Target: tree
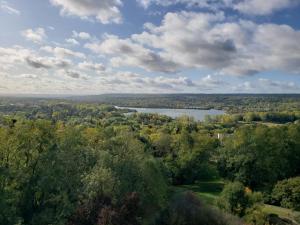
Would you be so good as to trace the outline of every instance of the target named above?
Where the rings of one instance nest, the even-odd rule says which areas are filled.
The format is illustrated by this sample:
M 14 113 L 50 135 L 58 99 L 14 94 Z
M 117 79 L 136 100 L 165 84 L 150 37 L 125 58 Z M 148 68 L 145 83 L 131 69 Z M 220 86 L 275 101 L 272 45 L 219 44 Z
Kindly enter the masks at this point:
M 14 220 L 21 221 L 25 224 L 58 224 L 63 223 L 72 212 L 75 207 L 79 194 L 82 190 L 81 179 L 82 174 L 85 172 L 87 163 L 83 145 L 79 130 L 74 128 L 70 129 L 62 129 L 57 132 L 55 126 L 52 125 L 50 121 L 39 120 L 37 121 L 25 121 L 16 123 L 14 127 L 7 129 L 7 136 L 0 132 L 0 139 L 4 139 L 0 148 L 1 160 L 0 164 L 6 167 L 1 190 L 5 190 L 3 202 L 7 207 L 12 207 L 7 212 L 3 209 L 3 218 L 9 219 L 14 212 Z M 12 221 L 8 221 L 4 224 L 16 224 Z
M 211 137 L 207 135 L 201 135 L 194 133 L 191 136 L 191 138 L 190 145 L 185 145 L 179 150 L 178 155 L 177 162 L 179 169 L 178 173 L 177 178 L 182 183 L 189 184 L 201 179 L 213 179 L 217 174 L 214 168 L 213 164 L 210 160 L 214 152 L 218 145 L 217 139 Z
M 245 191 L 245 188 L 242 183 L 238 182 L 234 182 L 232 183 L 228 183 L 224 188 L 219 199 L 218 200 L 218 206 L 226 211 L 239 216 L 244 216 L 246 210 L 248 206 L 249 208 L 249 199 Z
M 273 127 L 269 127 L 261 125 L 256 126 L 243 126 L 237 129 L 233 135 L 227 138 L 224 142 L 224 147 L 219 151 L 218 162 L 219 171 L 221 175 L 230 179 L 240 181 L 245 185 L 255 189 L 264 188 L 270 189 L 279 179 L 283 179 L 297 174 L 299 170 L 299 164 L 294 160 L 300 158 L 299 144 L 296 138 L 299 136 L 299 128 L 295 129 L 290 129 L 289 126 Z
M 147 212 L 149 215 L 164 205 L 165 201 L 167 186 L 159 164 L 152 156 L 144 152 L 143 144 L 131 133 L 126 129 L 122 129 L 113 136 L 107 139 L 105 134 L 101 135 L 95 133 L 88 140 L 93 142 L 88 143 L 94 155 L 95 164 L 91 171 L 84 177 L 85 189 L 85 194 L 90 199 L 100 195 L 101 196 L 108 196 L 113 200 L 118 201 L 128 193 L 136 192 L 140 199 L 141 206 L 143 213 Z M 95 150 L 91 147 L 96 147 L 93 143 L 101 143 Z
M 300 208 L 300 177 L 293 177 L 295 178 L 291 178 L 280 181 L 276 184 L 272 192 L 271 196 L 274 203 L 281 206 L 286 208 L 290 208 L 295 210 L 299 210 Z

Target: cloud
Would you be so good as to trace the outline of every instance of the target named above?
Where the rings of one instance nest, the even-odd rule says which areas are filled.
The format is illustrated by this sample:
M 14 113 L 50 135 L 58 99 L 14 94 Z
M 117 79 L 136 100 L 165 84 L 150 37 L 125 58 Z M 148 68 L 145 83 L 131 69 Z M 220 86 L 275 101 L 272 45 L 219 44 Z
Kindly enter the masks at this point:
M 260 78 L 254 81 L 247 81 L 237 85 L 233 87 L 232 91 L 234 92 L 247 93 L 299 93 L 300 91 L 300 87 L 294 82 L 282 81 L 278 81 L 264 78 Z
M 67 39 L 65 40 L 68 44 L 75 45 L 79 45 L 79 42 L 76 40 L 72 38 Z
M 10 48 L 8 48 L 0 47 L 0 67 L 2 71 L 8 70 L 17 66 L 24 63 L 26 57 L 30 56 L 31 55 L 35 53 L 32 50 L 24 48 L 20 46 L 14 46 Z
M 86 40 L 91 39 L 91 35 L 89 33 L 83 32 L 72 31 L 72 37 L 75 38 L 79 38 L 83 40 Z
M 228 88 L 229 84 L 219 79 L 213 75 L 209 75 L 202 78 L 198 80 L 192 80 L 185 76 L 170 76 L 172 77 L 160 76 L 148 77 L 144 75 L 136 73 L 130 72 L 106 72 L 106 75 L 99 77 L 101 85 L 107 88 L 111 88 L 111 92 L 129 92 L 152 93 L 162 93 L 185 92 L 206 92 L 208 91 L 219 90 L 221 86 L 224 90 L 225 85 Z
M 232 4 L 232 8 L 242 13 L 252 15 L 269 15 L 277 11 L 287 8 L 291 7 L 295 4 L 298 3 L 294 0 L 270 0 L 266 1 L 256 0 L 245 0 L 233 5 Z
M 98 21 L 104 24 L 113 23 L 122 23 L 122 18 L 121 13 L 119 9 L 122 5 L 121 0 L 49 0 L 53 5 L 61 8 L 61 15 L 72 15 L 77 16 L 83 19 L 91 19 L 95 18 Z
M 41 50 L 50 53 L 56 56 L 57 57 L 61 58 L 70 57 L 75 57 L 85 59 L 86 57 L 84 53 L 80 52 L 73 51 L 69 49 L 60 47 L 58 47 L 44 46 L 39 49 Z
M 91 61 L 85 61 L 80 63 L 79 62 L 78 67 L 83 70 L 88 70 L 98 72 L 102 72 L 106 70 L 105 66 L 103 64 L 90 62 Z
M 70 77 L 75 78 L 77 79 L 81 77 L 81 74 L 77 71 L 72 70 L 69 70 L 65 71 L 66 75 Z
M 181 76 L 179 77 L 165 77 L 163 76 L 149 77 L 139 74 L 131 72 L 106 72 L 108 73 L 104 76 L 99 77 L 99 84 L 107 88 L 113 88 L 110 92 L 115 88 L 115 92 L 141 92 L 145 93 L 146 92 L 163 92 L 167 93 L 168 92 L 181 91 L 186 90 L 186 88 L 196 87 L 196 85 L 193 81 L 186 77 Z
M 40 77 L 38 75 L 34 74 L 20 74 L 19 76 L 20 78 L 33 79 L 37 79 Z
M 148 71 L 152 71 L 169 73 L 176 72 L 178 68 L 176 64 L 169 60 L 160 56 L 159 54 L 136 43 L 135 43 L 130 39 L 121 39 L 116 36 L 107 36 L 103 42 L 95 43 L 89 43 L 85 45 L 85 47 L 96 53 L 102 54 L 111 55 L 112 57 L 110 61 L 114 67 L 128 66 L 139 67 L 144 69 Z
M 264 0 L 266 1 L 258 0 L 137 0 L 137 2 L 145 8 L 147 8 L 153 4 L 157 5 L 166 6 L 181 4 L 185 5 L 189 8 L 194 7 L 203 8 L 215 11 L 229 9 L 235 10 L 243 14 L 264 16 L 269 15 L 275 12 L 283 9 L 292 7 L 294 5 L 299 4 L 299 0 Z
M 262 86 L 269 87 L 278 88 L 282 90 L 289 90 L 291 91 L 300 90 L 300 88 L 295 82 L 279 81 L 274 81 L 269 79 L 261 78 L 260 77 L 259 82 Z
M 212 9 L 213 8 L 220 8 L 221 6 L 223 7 L 226 2 L 228 2 L 228 0 L 226 1 L 227 0 L 136 0 L 139 4 L 145 8 L 147 8 L 151 5 L 153 4 L 157 5 L 166 6 L 181 4 L 187 5 L 185 6 L 189 7 L 193 7 L 208 8 Z
M 267 71 L 276 70 L 293 73 L 300 73 L 300 48 L 299 44 L 300 36 L 300 31 L 294 29 L 286 25 L 266 24 L 258 24 L 248 21 L 242 20 L 235 22 L 228 22 L 222 13 L 208 13 L 180 12 L 166 14 L 160 26 L 145 23 L 145 31 L 140 34 L 132 35 L 131 40 L 122 40 L 128 42 L 135 42 L 136 48 L 148 48 L 155 49 L 160 52 L 160 59 L 169 61 L 173 68 L 201 68 L 214 70 L 224 74 L 235 75 L 252 75 L 260 72 Z M 102 52 L 107 53 L 105 49 L 101 48 Z M 114 45 L 106 45 L 112 46 L 116 49 L 119 49 Z
M 197 82 L 197 85 L 201 87 L 206 87 L 207 89 L 211 89 L 219 87 L 225 87 L 223 86 L 228 84 L 228 83 L 224 81 L 219 79 L 215 76 L 211 75 L 208 75 L 204 77 L 199 81 L 201 82 Z
M 37 58 L 27 57 L 26 60 L 27 63 L 32 67 L 39 69 L 39 68 L 43 68 L 47 69 L 51 68 L 51 64 L 50 61 L 47 60 L 47 61 L 42 58 Z
M 47 36 L 45 32 L 44 28 L 36 28 L 35 30 L 33 29 L 28 29 L 21 32 L 22 36 L 26 38 L 24 39 L 31 41 L 35 43 L 40 44 L 47 38 Z
M 0 1 L 0 7 L 1 11 L 3 11 L 9 14 L 18 15 L 22 14 L 21 13 L 21 12 L 13 7 L 6 1 Z
M 38 69 L 66 68 L 72 66 L 72 61 L 69 60 L 62 57 L 56 57 L 42 56 L 36 52 L 36 51 L 19 46 L 14 46 L 10 48 L 6 48 L 0 47 L 0 68 L 3 70 L 7 70 L 15 68 L 26 65 L 30 66 L 31 68 Z
M 71 61 L 60 58 L 52 57 L 40 57 L 31 55 L 31 56 L 26 57 L 25 60 L 29 66 L 30 66 L 37 69 L 44 68 L 44 69 L 59 68 L 66 68 L 71 66 L 72 64 L 72 62 Z

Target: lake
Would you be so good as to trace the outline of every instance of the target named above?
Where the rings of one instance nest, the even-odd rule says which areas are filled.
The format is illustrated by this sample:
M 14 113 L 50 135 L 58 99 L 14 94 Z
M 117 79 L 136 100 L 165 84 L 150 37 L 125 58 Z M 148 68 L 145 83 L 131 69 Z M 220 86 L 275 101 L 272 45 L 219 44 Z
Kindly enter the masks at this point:
M 210 110 L 187 109 L 182 109 L 154 108 L 143 108 L 123 107 L 116 107 L 119 108 L 123 109 L 125 108 L 135 110 L 140 113 L 154 113 L 168 116 L 174 118 L 185 116 L 194 117 L 195 120 L 202 121 L 204 120 L 206 115 L 221 115 L 225 114 L 225 111 L 221 110 L 210 109 Z

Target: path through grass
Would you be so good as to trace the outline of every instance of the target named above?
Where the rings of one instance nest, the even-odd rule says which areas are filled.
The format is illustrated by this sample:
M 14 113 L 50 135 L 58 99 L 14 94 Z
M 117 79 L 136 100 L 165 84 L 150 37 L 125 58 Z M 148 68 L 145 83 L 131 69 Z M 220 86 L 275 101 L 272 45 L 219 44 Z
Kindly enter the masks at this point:
M 224 186 L 224 182 L 220 181 L 210 181 L 208 182 L 198 182 L 197 184 L 189 185 L 184 185 L 176 186 L 176 190 L 177 192 L 192 191 L 202 200 L 207 203 L 212 205 L 215 204 L 215 200 L 217 199 L 221 192 Z

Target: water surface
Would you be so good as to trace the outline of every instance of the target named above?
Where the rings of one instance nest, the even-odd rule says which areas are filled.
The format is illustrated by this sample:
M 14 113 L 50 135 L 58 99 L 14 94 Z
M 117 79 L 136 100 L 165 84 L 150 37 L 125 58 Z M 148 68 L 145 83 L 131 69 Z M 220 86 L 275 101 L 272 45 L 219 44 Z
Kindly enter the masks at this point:
M 174 118 L 185 116 L 194 117 L 195 120 L 202 121 L 204 120 L 206 115 L 222 115 L 226 113 L 222 110 L 218 110 L 212 109 L 208 110 L 188 109 L 180 109 L 160 108 L 143 108 L 123 107 L 117 107 L 120 108 L 125 108 L 135 110 L 138 112 L 143 113 L 154 113 L 168 116 Z

